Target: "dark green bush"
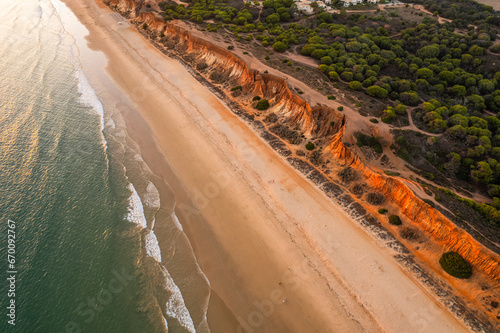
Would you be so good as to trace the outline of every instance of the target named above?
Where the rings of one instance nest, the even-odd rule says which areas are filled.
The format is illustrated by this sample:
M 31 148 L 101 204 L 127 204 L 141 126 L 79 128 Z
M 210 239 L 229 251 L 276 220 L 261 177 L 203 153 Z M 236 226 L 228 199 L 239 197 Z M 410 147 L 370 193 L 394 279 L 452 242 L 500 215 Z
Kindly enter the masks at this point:
M 372 136 L 368 136 L 362 133 L 357 133 L 357 142 L 356 144 L 360 147 L 367 146 L 371 147 L 374 151 L 380 154 L 383 153 L 383 148 L 378 138 Z
M 428 199 L 424 199 L 422 200 L 431 206 L 431 207 L 435 207 L 435 204 L 432 200 Z
M 256 109 L 261 110 L 261 111 L 264 110 L 268 109 L 270 105 L 267 99 L 260 99 L 256 106 Z
M 236 86 L 232 88 L 229 90 L 234 91 L 241 90 L 243 88 L 240 86 Z
M 500 53 L 500 44 L 494 44 L 490 49 L 491 52 L 496 53 Z
M 380 208 L 378 211 L 379 214 L 384 214 L 388 212 L 388 210 L 384 208 Z
M 252 100 L 253 101 L 257 101 L 261 99 L 261 97 L 259 96 L 254 96 Z
M 443 254 L 439 261 L 442 268 L 449 274 L 453 276 L 458 278 L 465 279 L 469 278 L 472 274 L 472 267 L 469 262 L 468 262 L 457 253 L 452 251 Z
M 336 109 L 339 111 L 343 111 L 343 106 L 340 106 Z
M 400 217 L 396 215 L 390 215 L 389 218 L 389 223 L 393 225 L 401 225 L 402 223 Z
M 376 123 L 380 123 L 379 122 L 377 119 L 373 118 L 372 117 L 369 121 L 376 124 Z
M 330 100 L 334 100 L 337 98 L 335 96 L 331 95 L 329 95 L 328 98 Z
M 312 142 L 310 142 L 305 145 L 306 149 L 310 151 L 313 150 L 314 150 L 315 146 Z
M 280 41 L 276 42 L 272 45 L 273 50 L 277 51 L 278 52 L 283 52 L 287 49 L 287 45 L 284 43 Z
M 234 48 L 235 47 L 231 45 L 226 48 L 229 50 L 233 50 Z
M 367 94 L 373 97 L 382 98 L 386 98 L 388 94 L 388 91 L 385 89 L 379 86 L 371 86 L 367 88 Z

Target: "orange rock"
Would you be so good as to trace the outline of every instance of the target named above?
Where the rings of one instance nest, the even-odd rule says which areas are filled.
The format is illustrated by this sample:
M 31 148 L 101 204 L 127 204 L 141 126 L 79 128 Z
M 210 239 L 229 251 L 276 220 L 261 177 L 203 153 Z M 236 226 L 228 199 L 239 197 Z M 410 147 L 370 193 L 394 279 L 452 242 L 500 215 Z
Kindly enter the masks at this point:
M 312 108 L 309 104 L 289 89 L 285 80 L 276 76 L 249 69 L 246 63 L 231 52 L 192 35 L 187 31 L 166 21 L 156 12 L 140 12 L 142 1 L 124 0 L 111 0 L 111 4 L 116 5 L 119 10 L 127 13 L 139 23 L 147 23 L 149 29 L 159 34 L 163 32 L 165 36 L 173 40 L 188 53 L 193 54 L 197 61 L 203 61 L 211 68 L 220 72 L 229 81 L 241 86 L 243 93 L 254 96 L 258 95 L 269 100 L 272 110 L 293 127 L 298 126 L 304 134 L 329 139 L 330 143 L 324 153 L 344 162 L 361 173 L 367 184 L 383 194 L 387 199 L 400 208 L 401 212 L 416 226 L 422 230 L 434 241 L 449 249 L 457 252 L 472 264 L 474 268 L 485 273 L 495 280 L 500 281 L 500 256 L 483 246 L 465 231 L 459 228 L 438 211 L 421 200 L 400 180 L 374 171 L 361 162 L 354 152 L 343 144 L 346 122 L 346 118 L 331 108 L 317 106 Z M 335 127 L 329 124 L 335 120 Z

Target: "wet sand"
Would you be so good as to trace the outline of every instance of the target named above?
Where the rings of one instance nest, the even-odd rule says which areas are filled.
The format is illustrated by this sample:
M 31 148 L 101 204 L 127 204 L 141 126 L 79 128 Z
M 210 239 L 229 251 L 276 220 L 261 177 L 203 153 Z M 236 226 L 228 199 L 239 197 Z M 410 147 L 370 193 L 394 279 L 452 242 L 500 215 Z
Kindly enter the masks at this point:
M 463 325 L 437 303 L 428 291 L 406 273 L 392 258 L 390 249 L 382 248 L 321 192 L 288 164 L 206 88 L 191 76 L 182 65 L 158 52 L 138 33 L 103 6 L 99 7 L 90 0 L 77 0 L 68 4 L 91 33 L 89 39 L 91 46 L 104 52 L 109 61 L 107 70 L 116 83 L 129 97 L 136 109 L 122 110 L 128 133 L 140 146 L 143 158 L 160 181 L 165 179 L 176 195 L 177 213 L 202 268 L 209 280 L 214 294 L 209 307 L 208 321 L 213 332 L 378 332 L 424 331 L 455 332 L 467 331 Z M 160 230 L 157 235 L 161 242 L 162 234 Z

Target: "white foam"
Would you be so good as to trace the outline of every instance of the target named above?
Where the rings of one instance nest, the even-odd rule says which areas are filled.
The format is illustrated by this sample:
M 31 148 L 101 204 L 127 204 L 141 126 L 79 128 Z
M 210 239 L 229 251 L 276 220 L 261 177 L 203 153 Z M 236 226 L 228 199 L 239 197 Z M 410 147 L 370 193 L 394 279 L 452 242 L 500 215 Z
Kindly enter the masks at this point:
M 162 259 L 161 258 L 161 252 L 156 235 L 154 233 L 151 229 L 146 235 L 145 238 L 145 246 L 147 254 L 158 262 L 160 263 Z
M 101 122 L 101 130 L 104 130 L 104 112 L 102 104 L 99 100 L 94 89 L 92 87 L 88 81 L 81 68 L 78 68 L 75 74 L 78 80 L 78 88 L 81 95 L 80 98 L 80 102 L 85 105 L 90 107 L 100 116 Z
M 183 231 L 183 228 L 180 222 L 175 214 L 176 213 L 172 213 L 171 218 L 172 216 L 172 219 L 176 226 L 180 231 Z
M 164 317 L 164 322 L 166 331 L 168 332 L 169 331 L 168 328 L 168 323 L 166 319 Z
M 154 208 L 160 208 L 160 197 L 159 193 L 157 189 L 152 182 L 149 182 L 146 193 L 144 196 L 144 203 L 148 206 Z
M 190 332 L 194 333 L 196 332 L 193 321 L 185 304 L 180 290 L 174 282 L 167 270 L 162 266 L 162 271 L 165 277 L 165 288 L 171 292 L 171 295 L 166 304 L 166 315 L 173 318 L 177 319 L 184 328 Z
M 147 228 L 147 222 L 145 217 L 144 212 L 143 206 L 140 198 L 132 183 L 129 183 L 129 189 L 132 193 L 128 200 L 129 204 L 127 218 L 130 222 L 134 223 L 138 226 L 142 228 Z

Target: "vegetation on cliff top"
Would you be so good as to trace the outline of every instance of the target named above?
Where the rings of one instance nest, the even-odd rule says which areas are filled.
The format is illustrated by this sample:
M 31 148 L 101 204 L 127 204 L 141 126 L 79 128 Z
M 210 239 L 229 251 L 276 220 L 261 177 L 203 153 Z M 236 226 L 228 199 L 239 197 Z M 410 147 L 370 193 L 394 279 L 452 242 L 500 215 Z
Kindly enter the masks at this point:
M 500 60 L 489 52 L 498 49 L 497 35 L 500 23 L 500 16 L 489 7 L 470 0 L 443 0 L 438 3 L 431 0 L 416 0 L 411 2 L 423 5 L 429 11 L 453 21 L 440 24 L 432 17 L 416 9 L 402 8 L 371 12 L 329 13 L 315 6 L 313 15 L 304 20 L 293 0 L 267 0 L 257 3 L 234 0 L 192 0 L 187 7 L 170 1 L 160 3 L 165 19 L 183 19 L 202 24 L 207 31 L 229 33 L 240 43 L 257 43 L 269 50 L 298 52 L 317 61 L 319 71 L 334 84 L 346 84 L 354 94 L 364 93 L 386 103 L 387 107 L 381 117 L 382 122 L 399 126 L 409 126 L 408 113 L 417 127 L 430 135 L 407 131 L 395 135 L 395 143 L 391 146 L 399 157 L 423 170 L 422 174 L 428 179 L 447 186 L 447 179 L 456 180 L 459 185 L 478 189 L 488 194 L 493 200 L 485 210 L 497 210 L 500 206 L 500 88 Z M 367 145 L 380 152 L 381 146 L 373 142 L 366 144 L 358 139 L 358 144 Z M 341 8 L 341 1 L 333 1 L 332 7 Z

